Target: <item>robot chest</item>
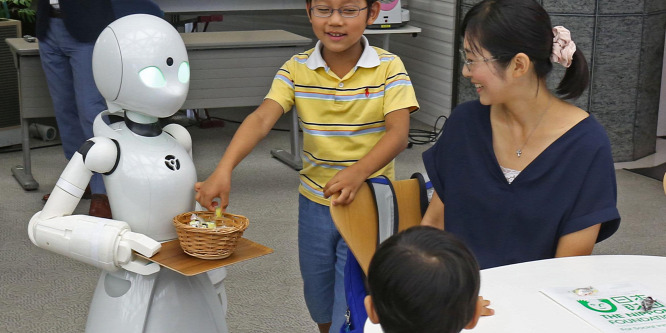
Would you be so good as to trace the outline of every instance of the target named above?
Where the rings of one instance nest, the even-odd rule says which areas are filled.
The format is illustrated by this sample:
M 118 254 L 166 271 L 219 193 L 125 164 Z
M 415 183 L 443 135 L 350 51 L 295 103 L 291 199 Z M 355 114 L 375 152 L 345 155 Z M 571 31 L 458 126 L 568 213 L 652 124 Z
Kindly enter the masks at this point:
M 133 187 L 135 192 L 176 190 L 185 188 L 192 189 L 196 179 L 196 173 L 194 165 L 189 155 L 181 146 L 174 142 L 161 145 L 161 146 L 141 144 L 134 142 L 120 145 L 120 156 L 118 166 L 111 176 L 126 186 Z

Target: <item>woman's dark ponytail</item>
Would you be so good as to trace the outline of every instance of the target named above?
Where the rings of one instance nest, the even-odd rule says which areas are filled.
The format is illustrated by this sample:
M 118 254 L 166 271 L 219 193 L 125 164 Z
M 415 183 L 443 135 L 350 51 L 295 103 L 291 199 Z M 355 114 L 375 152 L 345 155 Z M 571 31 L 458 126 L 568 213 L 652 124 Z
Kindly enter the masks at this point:
M 582 52 L 578 48 L 573 55 L 571 66 L 567 68 L 564 76 L 560 82 L 556 90 L 557 94 L 561 95 L 563 99 L 574 99 L 582 95 L 582 94 L 588 86 L 590 77 L 589 76 L 589 70 L 587 61 Z

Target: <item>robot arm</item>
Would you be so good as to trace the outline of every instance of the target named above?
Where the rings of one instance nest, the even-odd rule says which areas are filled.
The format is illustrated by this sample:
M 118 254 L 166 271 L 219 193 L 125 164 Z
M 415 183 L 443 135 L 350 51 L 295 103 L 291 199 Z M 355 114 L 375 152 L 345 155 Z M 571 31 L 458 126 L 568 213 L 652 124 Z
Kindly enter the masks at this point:
M 47 219 L 41 219 L 41 211 L 34 215 L 29 224 L 29 236 L 32 242 L 39 247 L 97 267 L 109 271 L 115 271 L 122 267 L 126 270 L 145 275 L 149 275 L 159 271 L 159 265 L 144 260 L 133 255 L 132 249 L 148 257 L 153 255 L 162 247 L 159 243 L 144 235 L 131 232 L 128 223 L 83 215 L 66 216 Z
M 114 140 L 102 137 L 95 137 L 85 142 L 82 146 L 72 157 L 56 184 L 44 208 L 41 213 L 42 219 L 47 219 L 71 214 L 77 206 L 92 175 L 93 171 L 101 173 L 109 173 L 113 171 L 118 162 L 119 156 L 119 150 Z
M 31 241 L 37 246 L 109 271 L 114 271 L 123 268 L 141 274 L 147 275 L 157 272 L 159 268 L 158 264 L 148 262 L 133 255 L 132 249 L 150 258 L 162 247 L 159 243 L 144 235 L 131 232 L 128 223 L 83 215 L 70 215 L 76 207 L 93 172 L 108 173 L 113 171 L 117 165 L 119 156 L 119 148 L 113 140 L 102 137 L 95 137 L 86 142 L 72 158 L 63 172 L 43 210 L 34 215 L 30 221 L 28 231 Z

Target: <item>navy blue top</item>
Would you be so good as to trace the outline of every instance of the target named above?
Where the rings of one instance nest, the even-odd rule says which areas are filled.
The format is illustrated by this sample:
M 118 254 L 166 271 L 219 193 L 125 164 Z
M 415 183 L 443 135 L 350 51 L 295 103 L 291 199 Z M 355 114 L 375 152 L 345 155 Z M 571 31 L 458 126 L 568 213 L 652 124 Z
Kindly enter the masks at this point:
M 617 191 L 614 167 L 609 140 L 605 131 L 592 115 L 577 124 L 548 147 L 509 184 L 500 168 L 493 150 L 489 106 L 481 105 L 479 101 L 470 101 L 456 107 L 446 122 L 441 136 L 433 147 L 423 153 L 424 165 L 436 191 L 445 206 L 445 229 L 465 241 L 476 256 L 482 269 L 511 264 L 554 257 L 559 237 L 603 222 L 597 241 L 605 240 L 619 228 L 620 217 L 616 207 Z

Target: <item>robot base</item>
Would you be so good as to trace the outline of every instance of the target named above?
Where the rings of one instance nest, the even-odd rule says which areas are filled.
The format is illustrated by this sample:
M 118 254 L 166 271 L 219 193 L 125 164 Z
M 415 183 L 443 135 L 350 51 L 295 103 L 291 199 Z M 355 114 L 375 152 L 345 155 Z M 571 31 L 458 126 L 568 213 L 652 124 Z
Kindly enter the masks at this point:
M 207 274 L 188 277 L 167 269 L 162 268 L 158 273 L 147 276 L 140 275 L 122 270 L 118 272 L 103 272 L 98 282 L 90 307 L 86 328 L 86 332 L 105 333 L 117 332 L 144 333 L 171 332 L 212 332 L 227 333 L 225 308 Z

